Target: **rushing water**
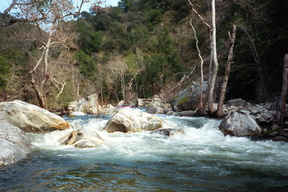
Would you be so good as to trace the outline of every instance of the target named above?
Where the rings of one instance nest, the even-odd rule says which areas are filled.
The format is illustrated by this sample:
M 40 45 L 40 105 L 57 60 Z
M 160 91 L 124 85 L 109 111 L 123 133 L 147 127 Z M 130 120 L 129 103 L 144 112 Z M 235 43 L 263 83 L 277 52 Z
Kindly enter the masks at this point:
M 225 137 L 217 128 L 220 121 L 204 118 L 180 117 L 160 115 L 159 117 L 164 121 L 164 126 L 168 128 L 184 129 L 186 135 L 175 135 L 168 137 L 162 135 L 150 134 L 150 132 L 128 133 L 108 133 L 102 130 L 110 117 L 99 117 L 87 116 L 68 118 L 67 119 L 76 129 L 85 126 L 96 129 L 106 143 L 98 148 L 88 149 L 79 149 L 68 146 L 59 145 L 56 141 L 63 132 L 56 132 L 38 135 L 30 134 L 33 144 L 33 149 L 26 159 L 10 166 L 0 167 L 0 191 L 126 191 L 262 191 L 288 191 L 288 144 L 283 142 L 263 141 L 253 141 L 247 138 Z

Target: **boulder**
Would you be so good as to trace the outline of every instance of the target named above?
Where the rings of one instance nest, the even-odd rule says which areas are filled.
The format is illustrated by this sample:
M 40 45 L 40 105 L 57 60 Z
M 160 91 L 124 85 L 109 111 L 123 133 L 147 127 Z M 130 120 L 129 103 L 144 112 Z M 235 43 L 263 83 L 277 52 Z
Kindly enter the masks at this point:
M 227 104 L 227 106 L 234 106 L 239 107 L 246 106 L 247 102 L 244 100 L 240 98 L 236 98 L 238 99 L 233 99 L 228 101 Z
M 88 114 L 99 114 L 103 112 L 100 105 L 99 104 L 98 99 L 98 95 L 97 94 L 93 94 L 91 95 L 84 99 L 85 98 L 79 99 L 81 100 L 71 102 L 68 107 L 68 110 L 72 112 L 75 111 L 82 112 Z
M 261 129 L 259 125 L 257 123 L 249 114 L 238 111 L 236 112 L 232 112 L 222 120 L 219 126 L 219 128 L 224 135 L 239 136 L 257 136 L 261 134 Z
M 157 107 L 155 107 L 151 105 L 150 104 L 147 108 L 147 112 L 153 114 L 164 114 L 165 112 L 164 108 L 159 106 Z
M 193 110 L 193 111 L 197 109 L 199 104 L 200 94 L 201 89 L 200 86 L 200 82 L 194 82 L 192 85 L 178 93 L 179 94 L 175 95 L 171 101 L 172 108 L 176 111 L 186 111 Z M 208 82 L 204 81 L 202 87 L 203 96 L 203 100 L 204 102 L 207 98 L 208 84 Z
M 151 132 L 150 134 L 158 134 L 167 136 L 180 135 L 185 135 L 185 133 L 183 129 L 179 129 L 165 128 L 160 128 L 162 129 L 158 129 Z
M 254 114 L 256 121 L 260 124 L 264 124 L 273 123 L 275 112 L 271 111 L 267 111 L 265 112 L 256 114 L 255 116 Z
M 76 147 L 77 148 L 92 148 L 97 147 L 103 144 L 105 142 L 97 132 L 90 128 L 85 127 L 78 130 L 69 132 L 60 138 L 58 140 L 59 143 L 63 145 L 72 145 Z
M 140 98 L 138 98 L 137 101 L 137 107 L 144 107 L 145 106 L 145 102 L 144 99 Z
M 58 130 L 62 130 L 70 128 L 70 125 L 61 117 L 46 110 L 35 105 L 30 104 L 19 100 L 8 102 L 0 102 L 0 117 L 9 123 L 21 129 L 26 132 L 44 132 Z
M 143 112 L 129 108 L 123 108 L 118 111 L 106 125 L 104 129 L 108 132 L 110 133 L 115 132 L 125 132 L 123 133 L 132 132 L 147 131 L 151 131 L 162 127 L 162 121 L 158 118 L 157 117 L 145 112 Z
M 16 162 L 26 157 L 26 155 L 29 151 L 31 146 L 31 144 L 29 140 L 26 136 L 24 132 L 20 129 L 0 119 L 0 165 L 8 165 Z

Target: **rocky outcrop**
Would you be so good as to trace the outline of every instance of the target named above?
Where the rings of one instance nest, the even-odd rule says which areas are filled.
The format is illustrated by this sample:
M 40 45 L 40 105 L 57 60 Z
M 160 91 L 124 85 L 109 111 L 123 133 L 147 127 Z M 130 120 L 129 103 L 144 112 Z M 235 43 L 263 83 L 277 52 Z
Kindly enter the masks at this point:
M 68 110 L 71 112 L 75 111 L 82 112 L 88 114 L 99 114 L 103 113 L 103 109 L 102 111 L 100 104 L 99 106 L 98 96 L 96 93 L 85 98 L 79 99 L 81 100 L 71 102 L 68 107 Z
M 103 144 L 104 142 L 104 141 L 98 133 L 92 129 L 88 128 L 81 128 L 81 129 L 73 131 L 67 133 L 59 139 L 58 140 L 59 143 L 63 145 L 72 145 L 76 147 L 77 148 L 94 148 L 99 146 Z
M 6 121 L 10 124 L 20 128 L 21 129 L 26 132 L 44 132 L 58 130 L 62 130 L 70 128 L 70 125 L 64 119 L 59 116 L 48 111 L 35 105 L 30 104 L 19 100 L 8 102 L 0 102 L 0 117 Z
M 162 121 L 158 118 L 157 117 L 150 114 L 129 108 L 123 108 L 117 112 L 107 124 L 104 129 L 108 132 L 110 133 L 115 132 L 126 132 L 124 133 L 130 132 L 149 131 L 151 131 L 162 127 Z
M 16 162 L 26 157 L 26 154 L 29 152 L 31 144 L 29 140 L 26 136 L 24 132 L 20 129 L 0 119 L 0 165 L 8 165 Z
M 232 112 L 222 120 L 219 126 L 219 128 L 224 135 L 239 136 L 258 136 L 260 135 L 262 130 L 255 120 L 249 115 L 249 112 L 245 111 L 239 111 L 235 112 Z

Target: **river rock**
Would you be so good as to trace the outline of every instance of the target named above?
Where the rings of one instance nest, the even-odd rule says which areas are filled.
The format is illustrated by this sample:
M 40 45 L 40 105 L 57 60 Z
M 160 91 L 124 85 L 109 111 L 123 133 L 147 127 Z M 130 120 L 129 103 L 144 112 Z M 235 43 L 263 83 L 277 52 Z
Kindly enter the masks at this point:
M 235 99 L 230 100 L 227 102 L 227 106 L 232 106 L 241 107 L 246 105 L 248 103 L 246 101 L 240 98 Z
M 97 147 L 103 144 L 104 142 L 104 141 L 98 133 L 91 128 L 90 128 L 85 127 L 78 130 L 76 130 L 69 132 L 60 138 L 58 140 L 59 143 L 63 145 L 72 145 L 76 147 L 77 148 L 92 148 Z
M 185 135 L 185 133 L 183 129 L 178 129 L 164 128 L 160 128 L 162 129 L 158 129 L 151 132 L 150 134 L 158 134 L 167 136 L 180 135 Z
M 79 99 L 81 100 L 71 102 L 68 107 L 68 110 L 71 112 L 75 111 L 82 112 L 88 114 L 98 114 L 103 113 L 103 111 L 100 106 L 98 100 L 98 96 L 97 94 L 93 94 L 85 98 Z
M 147 112 L 153 114 L 164 114 L 165 112 L 164 108 L 159 106 L 157 107 L 155 107 L 151 105 L 147 107 Z
M 193 110 L 193 111 L 197 109 L 199 105 L 200 97 L 200 93 L 201 89 L 200 86 L 200 82 L 194 82 L 194 83 L 185 89 L 181 91 L 176 95 L 173 98 L 170 103 L 171 103 L 172 107 L 175 111 L 186 111 Z M 202 86 L 203 100 L 204 101 L 207 99 L 208 83 L 207 81 L 204 81 Z
M 35 105 L 30 104 L 19 100 L 8 102 L 0 102 L 0 117 L 9 123 L 21 129 L 26 132 L 44 132 L 58 130 L 62 130 L 70 128 L 70 125 L 61 117 L 57 115 Z
M 31 146 L 29 139 L 28 139 L 23 131 L 17 127 L 10 124 L 0 119 L 0 166 L 3 165 L 8 165 L 16 162 L 26 157 L 26 155 L 29 151 Z
M 123 133 L 132 132 L 147 131 L 151 131 L 162 127 L 162 121 L 158 118 L 157 117 L 145 112 L 143 112 L 129 108 L 123 108 L 117 112 L 107 124 L 104 129 L 108 132 L 110 133 L 115 132 L 125 132 Z
M 257 136 L 261 134 L 261 129 L 259 125 L 257 123 L 249 114 L 238 111 L 239 112 L 232 112 L 222 120 L 219 126 L 219 128 L 224 135 L 239 136 Z

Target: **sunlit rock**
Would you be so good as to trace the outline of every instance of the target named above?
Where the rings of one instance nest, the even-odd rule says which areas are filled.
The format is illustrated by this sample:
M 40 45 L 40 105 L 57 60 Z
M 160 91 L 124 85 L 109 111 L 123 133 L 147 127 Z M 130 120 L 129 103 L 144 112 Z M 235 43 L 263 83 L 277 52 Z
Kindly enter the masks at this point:
M 68 107 L 68 110 L 72 112 L 76 111 L 81 112 L 88 114 L 98 114 L 103 113 L 103 111 L 100 106 L 98 100 L 98 96 L 97 94 L 93 94 L 91 95 L 84 99 L 85 98 L 79 99 L 81 100 L 71 102 Z
M 26 132 L 44 132 L 58 130 L 62 130 L 70 128 L 70 125 L 61 117 L 35 105 L 30 104 L 19 100 L 8 102 L 0 102 L 0 117 L 9 123 L 21 129 Z
M 86 114 L 84 112 L 78 111 L 74 111 L 69 115 L 72 116 L 83 116 Z
M 222 120 L 219 126 L 219 128 L 222 132 L 224 135 L 241 136 L 256 136 L 261 134 L 261 129 L 260 127 L 254 119 L 247 113 L 240 111 L 236 112 L 232 112 Z
M 58 142 L 63 145 L 72 145 L 78 148 L 92 148 L 97 147 L 103 144 L 105 142 L 97 132 L 90 128 L 85 127 L 78 130 L 72 131 L 65 134 L 65 135 L 58 139 Z
M 129 108 L 123 108 L 117 112 L 107 124 L 105 128 L 104 129 L 108 132 L 125 132 L 125 133 L 129 132 L 150 131 L 157 129 L 162 127 L 162 121 L 158 118 L 157 117 L 150 114 Z
M 29 152 L 31 144 L 30 142 L 23 131 L 17 127 L 7 123 L 7 122 L 0 120 L 0 165 L 8 165 L 16 162 L 26 157 L 26 154 Z

